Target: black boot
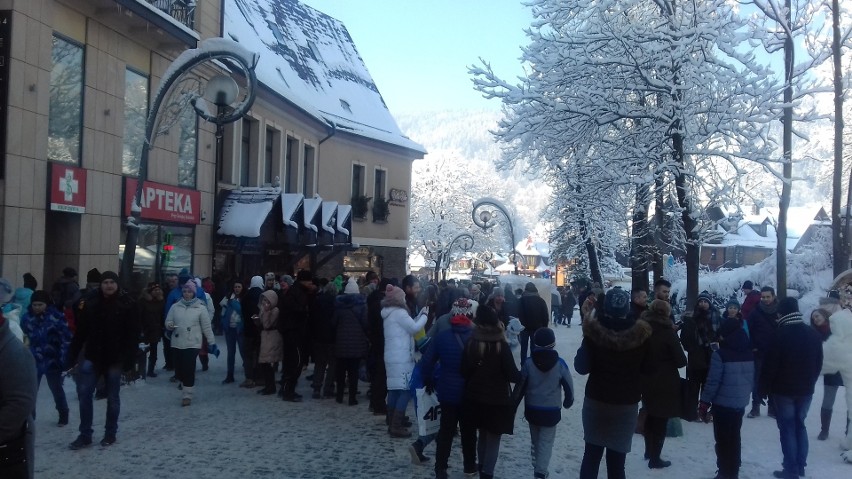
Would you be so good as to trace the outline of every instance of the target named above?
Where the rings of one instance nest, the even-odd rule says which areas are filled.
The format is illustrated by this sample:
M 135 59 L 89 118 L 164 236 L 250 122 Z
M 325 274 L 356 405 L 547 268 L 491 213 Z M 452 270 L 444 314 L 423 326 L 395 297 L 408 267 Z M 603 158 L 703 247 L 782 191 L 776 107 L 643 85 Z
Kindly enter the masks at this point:
M 70 410 L 66 409 L 64 410 L 60 410 L 59 413 L 58 426 L 61 427 L 68 425 L 69 421 L 69 411 Z
M 821 420 L 821 430 L 817 438 L 819 440 L 827 440 L 829 432 L 829 428 L 832 416 L 832 409 L 828 409 L 822 408 L 820 416 Z

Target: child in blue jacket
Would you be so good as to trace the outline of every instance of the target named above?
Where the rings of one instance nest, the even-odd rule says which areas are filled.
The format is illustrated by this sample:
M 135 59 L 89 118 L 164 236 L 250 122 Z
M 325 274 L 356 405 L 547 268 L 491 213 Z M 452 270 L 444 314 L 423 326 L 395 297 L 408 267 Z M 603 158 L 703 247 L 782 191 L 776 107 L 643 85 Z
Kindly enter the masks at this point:
M 517 405 L 523 397 L 525 401 L 525 410 L 524 415 L 529 425 L 532 444 L 532 458 L 535 478 L 546 478 L 555 438 L 556 426 L 561 419 L 560 405 L 565 408 L 570 408 L 574 400 L 573 383 L 570 369 L 555 349 L 555 336 L 553 330 L 546 328 L 541 328 L 534 333 L 532 355 L 523 362 L 521 373 L 521 379 L 512 393 Z

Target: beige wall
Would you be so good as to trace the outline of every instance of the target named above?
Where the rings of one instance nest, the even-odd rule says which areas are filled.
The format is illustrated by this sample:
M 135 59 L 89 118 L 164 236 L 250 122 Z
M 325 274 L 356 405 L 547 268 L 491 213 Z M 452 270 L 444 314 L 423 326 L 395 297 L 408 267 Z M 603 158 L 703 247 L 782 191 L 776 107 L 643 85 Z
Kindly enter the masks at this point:
M 70 266 L 82 273 L 96 266 L 101 271 L 118 269 L 117 249 L 121 239 L 123 196 L 121 165 L 124 124 L 124 76 L 127 65 L 150 75 L 150 92 L 156 91 L 162 74 L 183 48 L 161 31 L 144 31 L 122 23 L 127 17 L 138 23 L 139 19 L 110 8 L 96 11 L 97 3 L 84 0 L 0 0 L 0 9 L 14 9 L 7 134 L 8 138 L 6 176 L 0 183 L 0 220 L 2 224 L 0 274 L 18 286 L 24 272 L 32 272 L 44 287 L 60 276 L 62 267 Z M 81 167 L 87 169 L 87 202 L 85 215 L 47 212 L 47 133 L 52 42 L 54 31 L 85 45 L 85 63 Z M 211 267 L 210 237 L 213 220 L 215 141 L 212 126 L 200 121 L 198 141 L 197 187 L 201 192 L 206 221 L 196 228 L 195 269 L 199 275 L 209 274 Z M 159 137 L 150 158 L 149 180 L 172 185 L 177 183 L 177 134 Z M 198 27 L 218 33 L 219 5 L 201 1 Z

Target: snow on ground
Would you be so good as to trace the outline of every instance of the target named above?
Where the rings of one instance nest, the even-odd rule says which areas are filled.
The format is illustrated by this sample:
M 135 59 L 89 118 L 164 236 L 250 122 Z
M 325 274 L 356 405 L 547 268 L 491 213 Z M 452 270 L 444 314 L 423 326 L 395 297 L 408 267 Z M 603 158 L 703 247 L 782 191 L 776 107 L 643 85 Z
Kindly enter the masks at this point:
M 309 383 L 302 379 L 297 390 L 306 397 L 304 403 L 287 403 L 273 396 L 260 396 L 235 384 L 221 385 L 225 368 L 224 355 L 210 360 L 210 371 L 197 373 L 196 395 L 191 407 L 180 407 L 180 393 L 162 370 L 158 377 L 121 388 L 122 407 L 117 443 L 107 449 L 96 445 L 81 451 L 70 451 L 67 446 L 77 435 L 79 412 L 73 381 L 64 384 L 71 410 L 71 424 L 58 429 L 51 395 L 44 381 L 39 393 L 35 469 L 37 478 L 254 478 L 404 478 L 423 479 L 433 477 L 432 466 L 412 466 L 407 449 L 412 440 L 389 438 L 382 418 L 372 417 L 362 393 L 358 407 L 337 404 L 334 400 L 311 400 Z M 665 470 L 649 470 L 642 458 L 644 445 L 642 436 L 634 435 L 632 452 L 627 456 L 627 476 L 631 478 L 712 478 L 716 472 L 712 424 L 683 423 L 684 437 L 667 439 L 663 456 L 674 464 Z M 838 444 L 846 413 L 842 390 L 837 396 L 829 441 L 815 440 L 819 430 L 819 410 L 822 398 L 822 382 L 820 378 L 807 421 L 810 450 L 807 478 L 852 478 L 852 465 L 841 462 Z M 780 467 L 781 454 L 776 424 L 764 415 L 754 419 L 744 418 L 742 479 L 767 478 Z M 550 469 L 551 478 L 577 478 L 583 451 L 581 413 L 586 377 L 574 374 L 576 401 L 572 408 L 563 412 Z M 502 479 L 532 477 L 528 429 L 520 407 L 513 436 L 503 436 L 495 477 Z M 581 338 L 581 329 L 577 325 L 557 328 L 557 350 L 571 364 Z M 103 435 L 106 401 L 95 402 L 95 445 Z M 460 446 L 455 442 L 450 461 L 451 478 L 462 479 Z M 427 456 L 434 457 L 434 443 L 426 449 Z M 600 477 L 605 477 L 605 467 L 602 463 Z M 361 384 L 364 393 L 369 385 Z

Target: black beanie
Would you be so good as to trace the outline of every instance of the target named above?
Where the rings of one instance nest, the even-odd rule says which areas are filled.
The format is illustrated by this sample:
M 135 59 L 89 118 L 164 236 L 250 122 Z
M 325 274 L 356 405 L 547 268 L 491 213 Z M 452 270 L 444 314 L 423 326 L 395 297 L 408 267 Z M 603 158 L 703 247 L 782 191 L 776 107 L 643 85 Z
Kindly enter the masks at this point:
M 86 281 L 88 283 L 100 283 L 101 279 L 101 274 L 97 268 L 93 268 L 87 272 Z
M 555 335 L 553 330 L 546 327 L 542 327 L 537 330 L 534 334 L 534 345 L 539 348 L 548 348 L 552 349 L 555 345 Z
M 117 284 L 119 281 L 119 276 L 114 272 L 110 271 L 106 271 L 101 274 L 100 278 L 100 282 L 110 279 L 116 282 Z
M 36 290 L 31 296 L 30 300 L 30 304 L 37 302 L 41 302 L 47 304 L 51 304 L 51 300 L 50 296 L 48 292 L 43 290 Z
M 779 316 L 782 317 L 792 313 L 798 313 L 799 309 L 798 300 L 792 297 L 785 297 L 779 302 L 778 311 Z
M 23 283 L 24 287 L 30 289 L 34 291 L 37 289 L 38 284 L 36 278 L 32 274 L 28 272 L 23 275 Z

